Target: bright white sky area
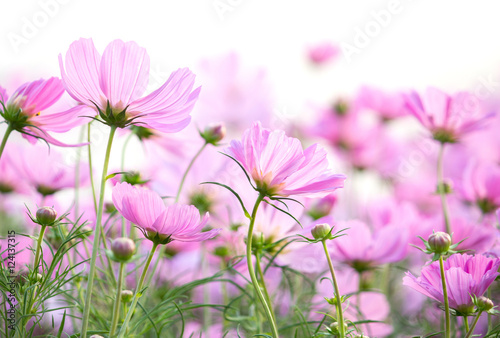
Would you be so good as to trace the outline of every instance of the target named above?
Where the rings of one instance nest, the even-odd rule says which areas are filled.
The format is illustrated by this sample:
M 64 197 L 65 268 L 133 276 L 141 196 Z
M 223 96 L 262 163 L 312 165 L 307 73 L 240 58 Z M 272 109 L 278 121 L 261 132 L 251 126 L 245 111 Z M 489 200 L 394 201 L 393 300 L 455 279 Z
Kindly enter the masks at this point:
M 473 87 L 488 77 L 497 77 L 500 73 L 500 44 L 496 33 L 500 31 L 500 1 L 412 1 L 408 0 L 360 1 L 284 1 L 244 0 L 122 1 L 68 0 L 2 1 L 0 13 L 0 76 L 4 83 L 17 73 L 27 80 L 59 74 L 57 57 L 59 53 L 65 53 L 71 42 L 81 37 L 92 37 L 100 52 L 112 39 L 133 40 L 148 50 L 153 70 L 164 74 L 184 65 L 195 69 L 200 59 L 236 50 L 245 65 L 266 67 L 279 104 L 296 107 L 308 101 L 324 101 L 342 94 L 350 94 L 362 84 L 375 84 L 387 89 L 436 86 L 452 91 Z M 349 63 L 343 55 L 335 62 L 322 70 L 315 69 L 305 61 L 306 46 L 322 41 L 343 42 L 356 47 L 355 36 L 371 28 L 366 45 L 359 48 L 359 53 L 351 55 Z M 376 14 L 396 8 L 377 30 L 373 24 Z

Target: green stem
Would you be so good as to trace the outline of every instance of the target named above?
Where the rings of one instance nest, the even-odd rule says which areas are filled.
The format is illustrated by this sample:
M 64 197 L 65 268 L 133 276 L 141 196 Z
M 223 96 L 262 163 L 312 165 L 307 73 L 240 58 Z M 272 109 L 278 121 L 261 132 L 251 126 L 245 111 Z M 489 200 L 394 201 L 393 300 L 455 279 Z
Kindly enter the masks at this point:
M 196 160 L 200 155 L 207 145 L 208 144 L 206 141 L 193 158 L 189 164 L 182 178 L 176 195 L 175 202 L 176 203 L 179 201 L 180 195 L 187 176 L 191 168 Z
M 104 202 L 104 198 L 106 183 L 106 178 L 108 169 L 111 150 L 114 135 L 117 127 L 111 125 L 105 157 L 103 169 L 101 177 L 101 181 L 99 202 L 95 228 L 94 231 L 94 237 L 92 255 L 90 263 L 90 268 L 88 280 L 87 290 L 82 321 L 82 329 L 80 337 L 82 338 L 86 338 L 87 332 L 91 305 L 92 291 L 96 268 L 96 259 L 98 254 L 100 241 L 100 236 L 102 229 L 102 218 Z
M 465 328 L 465 332 L 468 332 L 469 330 L 469 325 L 467 316 L 464 316 L 464 322 Z
M 80 174 L 81 152 L 81 147 L 78 147 L 77 152 L 77 156 L 75 170 L 75 187 L 74 191 L 75 197 L 74 195 L 75 204 L 74 208 L 75 222 L 78 217 L 79 213 L 79 202 L 80 180 Z M 79 143 L 83 143 L 84 133 L 84 128 L 82 127 L 80 131 L 79 139 Z M 75 252 L 76 254 L 76 249 Z
M 7 127 L 6 131 L 3 137 L 2 141 L 0 145 L 0 159 L 1 157 L 6 144 L 7 140 L 9 136 L 13 130 L 13 129 L 10 124 Z
M 265 311 L 267 318 L 272 329 L 273 335 L 275 338 L 279 337 L 277 326 L 275 322 L 271 311 L 267 303 L 257 280 L 253 266 L 252 261 L 252 248 L 253 230 L 255 222 L 257 211 L 260 204 L 265 196 L 260 193 L 254 205 L 252 213 L 248 231 L 247 242 L 246 254 L 248 270 L 252 281 L 252 285 Z
M 439 261 L 440 265 L 440 269 L 442 284 L 444 301 L 445 309 L 445 337 L 447 338 L 451 338 L 450 321 L 450 316 L 449 303 L 447 290 L 446 281 L 445 277 L 443 260 L 442 256 L 440 256 Z
M 111 328 L 109 336 L 113 337 L 116 331 L 117 326 L 120 315 L 120 311 L 121 295 L 122 287 L 124 279 L 124 275 L 125 265 L 124 263 L 120 263 L 120 267 L 119 272 L 117 289 L 116 296 L 114 303 L 113 311 L 112 322 Z
M 157 243 L 154 243 L 150 253 L 147 259 L 145 264 L 138 284 L 135 291 L 133 301 L 128 311 L 125 319 L 123 325 L 122 325 L 117 338 L 123 338 L 125 335 L 127 330 L 128 324 L 131 318 L 137 304 L 138 300 L 140 296 L 140 292 L 143 286 L 144 281 L 150 264 L 158 245 Z
M 444 150 L 445 144 L 441 143 L 438 157 L 437 168 L 438 187 L 438 191 L 440 195 L 441 202 L 445 224 L 446 233 L 451 234 L 451 230 L 448 211 L 446 199 L 446 192 L 444 188 L 444 177 L 443 168 Z
M 322 241 L 324 251 L 326 256 L 331 274 L 332 279 L 335 292 L 336 303 L 338 322 L 339 337 L 344 338 L 345 334 L 344 329 L 345 329 L 344 324 L 343 311 L 342 306 L 341 297 L 338 286 L 334 269 L 328 249 L 326 244 L 326 240 Z M 358 295 L 359 300 L 361 295 Z
M 93 201 L 94 205 L 94 210 L 97 215 L 98 209 L 96 197 L 94 181 L 93 172 L 92 158 L 91 147 L 90 136 L 91 126 L 91 122 L 86 126 L 88 126 L 87 130 L 88 152 L 89 172 L 89 176 L 92 190 Z
M 475 328 L 477 324 L 481 314 L 482 314 L 482 311 L 479 311 L 474 320 L 470 329 L 465 337 L 466 338 L 470 338 L 472 335 Z
M 273 315 L 273 319 L 276 323 L 276 317 L 272 306 L 272 302 L 270 297 L 266 286 L 264 280 L 264 274 L 261 268 L 260 252 L 256 252 L 255 254 L 256 260 L 256 267 L 257 273 L 261 282 L 261 286 L 264 292 L 264 295 L 271 311 L 272 317 Z
M 33 275 L 32 277 L 34 278 L 38 272 L 37 272 L 39 260 L 40 259 L 41 247 L 43 240 L 44 234 L 47 226 L 43 225 L 45 226 L 42 226 L 38 237 L 37 244 L 36 252 L 35 256 L 34 265 Z

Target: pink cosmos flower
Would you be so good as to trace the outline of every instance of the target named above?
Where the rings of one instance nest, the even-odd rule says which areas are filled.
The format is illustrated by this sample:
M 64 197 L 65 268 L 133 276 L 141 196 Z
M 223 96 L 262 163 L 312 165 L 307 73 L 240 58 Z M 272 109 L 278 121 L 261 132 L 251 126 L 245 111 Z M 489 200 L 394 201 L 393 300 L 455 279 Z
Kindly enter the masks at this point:
M 233 140 L 225 152 L 236 159 L 245 169 L 255 182 L 257 190 L 269 196 L 277 195 L 282 196 L 296 195 L 313 196 L 324 196 L 339 188 L 343 187 L 343 183 L 346 178 L 343 174 L 335 174 L 328 167 L 327 152 L 317 144 L 311 146 L 303 151 L 301 143 L 298 139 L 286 136 L 283 131 L 272 131 L 261 126 L 260 122 L 255 122 L 253 126 L 245 131 L 241 141 Z
M 441 142 L 447 142 L 452 143 L 456 142 L 464 135 L 484 127 L 485 121 L 495 115 L 493 113 L 485 114 L 485 109 L 472 94 L 461 92 L 451 96 L 435 88 L 428 88 L 424 94 L 420 95 L 415 92 L 405 95 L 407 107 L 410 111 L 421 123 L 426 128 L 430 131 L 435 139 Z
M 444 263 L 444 267 L 450 307 L 462 314 L 468 314 L 472 313 L 474 306 L 472 302 L 471 295 L 479 297 L 483 295 L 488 288 L 499 274 L 500 260 L 496 258 L 489 258 L 482 255 L 454 254 L 447 259 Z M 403 279 L 403 285 L 408 286 L 425 295 L 439 302 L 444 303 L 439 262 L 436 261 L 422 269 L 421 276 L 417 278 L 408 271 Z
M 364 86 L 360 90 L 356 102 L 357 106 L 362 109 L 368 109 L 372 110 L 384 120 L 388 120 L 405 116 L 409 113 L 405 105 L 405 101 L 403 95 L 400 93 L 389 93 L 373 87 Z
M 340 51 L 339 47 L 329 42 L 318 44 L 308 49 L 308 54 L 309 60 L 315 64 L 324 64 L 333 60 L 339 55 Z
M 48 132 L 55 132 L 59 133 L 66 132 L 73 128 L 86 122 L 85 120 L 78 117 L 82 107 L 77 106 L 61 112 L 50 108 L 54 106 L 60 99 L 64 92 L 64 88 L 60 79 L 55 77 L 46 80 L 42 79 L 35 81 L 25 83 L 15 90 L 13 94 L 9 97 L 6 90 L 0 87 L 0 102 L 2 102 L 1 115 L 12 128 L 22 133 L 32 143 L 36 142 L 36 138 L 41 138 L 50 143 L 59 146 L 70 146 L 59 141 L 53 138 Z
M 208 221 L 208 212 L 204 215 L 203 219 L 200 219 L 200 214 L 197 208 L 193 206 L 176 204 L 169 206 L 165 206 L 160 196 L 156 193 L 150 190 L 131 185 L 127 183 L 119 183 L 113 188 L 112 197 L 114 205 L 121 215 L 131 222 L 137 225 L 143 232 L 145 237 L 155 242 L 159 242 L 165 244 L 173 240 L 177 240 L 186 242 L 201 241 L 212 238 L 217 235 L 220 229 L 214 229 L 203 233 L 202 230 Z
M 336 229 L 348 229 L 342 233 L 347 234 L 339 240 L 330 241 L 333 248 L 331 255 L 337 260 L 345 263 L 351 266 L 358 271 L 362 272 L 383 264 L 400 261 L 405 258 L 408 251 L 409 234 L 409 230 L 397 224 L 387 225 L 378 229 L 371 230 L 366 224 L 358 220 L 353 220 L 345 222 L 339 222 Z
M 495 163 L 481 162 L 471 161 L 464 170 L 463 175 L 463 179 L 460 191 L 465 200 L 475 203 L 480 208 L 483 213 L 490 213 L 496 210 L 500 205 L 500 167 Z
M 79 103 L 86 106 L 99 114 L 107 124 L 114 125 L 121 128 L 134 124 L 168 133 L 180 131 L 190 123 L 190 113 L 199 95 L 200 87 L 193 90 L 195 76 L 188 68 L 180 69 L 172 73 L 167 81 L 159 88 L 148 95 L 143 97 L 149 79 L 149 58 L 145 49 L 140 47 L 134 42 L 113 41 L 106 48 L 102 56 L 97 51 L 91 39 L 81 39 L 72 43 L 66 55 L 65 62 L 60 54 L 59 60 L 63 82 L 69 94 Z

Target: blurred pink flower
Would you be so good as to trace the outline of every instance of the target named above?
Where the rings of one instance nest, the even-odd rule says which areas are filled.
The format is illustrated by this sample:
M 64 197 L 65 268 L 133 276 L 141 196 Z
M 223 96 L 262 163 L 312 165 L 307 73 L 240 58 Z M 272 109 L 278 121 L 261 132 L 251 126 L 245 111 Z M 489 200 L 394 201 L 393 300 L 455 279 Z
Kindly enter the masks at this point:
M 316 196 L 325 196 L 337 189 L 343 187 L 343 183 L 346 178 L 343 174 L 335 174 L 329 167 L 326 151 L 316 143 L 303 151 L 301 143 L 298 139 L 286 136 L 284 132 L 279 130 L 273 131 L 263 128 L 258 121 L 253 126 L 245 131 L 241 141 L 233 140 L 225 152 L 236 159 L 241 164 L 256 183 L 257 190 L 269 196 L 286 196 L 293 195 Z
M 358 220 L 352 220 L 344 222 L 339 222 L 335 230 L 348 229 L 342 233 L 346 235 L 337 240 L 331 241 L 332 250 L 331 254 L 336 260 L 346 263 L 355 269 L 360 272 L 371 269 L 380 265 L 399 261 L 405 258 L 407 254 L 409 246 L 409 231 L 398 224 L 389 225 L 379 228 L 371 229 L 364 223 Z
M 59 146 L 70 146 L 55 139 L 47 132 L 53 132 L 62 133 L 87 122 L 79 117 L 82 107 L 77 106 L 61 112 L 54 112 L 49 109 L 59 101 L 64 92 L 64 88 L 60 79 L 53 77 L 46 80 L 42 79 L 36 81 L 24 83 L 9 97 L 5 89 L 0 87 L 0 102 L 4 103 L 1 108 L 3 117 L 12 128 L 22 133 L 31 143 L 35 143 L 37 138 L 41 138 L 50 143 Z
M 65 188 L 73 188 L 75 185 L 75 166 L 65 164 L 62 154 L 53 150 L 49 150 L 45 147 L 41 145 L 36 145 L 33 147 L 23 147 L 18 148 L 18 152 L 12 155 L 12 164 L 24 182 L 28 184 L 43 196 L 51 195 Z M 88 165 L 82 163 L 80 166 L 80 186 L 85 186 L 89 181 Z
M 122 216 L 139 227 L 146 237 L 154 242 L 158 241 L 163 244 L 176 240 L 188 242 L 195 241 L 201 241 L 212 238 L 217 235 L 220 229 L 214 229 L 209 231 L 201 232 L 208 221 L 208 213 L 200 220 L 200 214 L 197 208 L 193 206 L 175 204 L 171 206 L 165 206 L 160 196 L 156 193 L 148 189 L 142 188 L 125 183 L 118 183 L 113 189 L 112 196 L 114 205 Z
M 81 39 L 72 43 L 67 53 L 64 64 L 61 54 L 59 60 L 63 82 L 68 92 L 77 102 L 90 108 L 95 112 L 103 112 L 106 117 L 111 119 L 117 127 L 123 128 L 131 124 L 139 125 L 164 132 L 177 132 L 186 127 L 190 121 L 190 113 L 199 95 L 200 87 L 193 91 L 195 75 L 188 68 L 180 69 L 172 73 L 167 81 L 158 89 L 143 97 L 149 78 L 149 58 L 145 49 L 140 47 L 134 42 L 124 42 L 120 40 L 115 40 L 106 47 L 102 57 L 95 48 L 92 39 Z M 120 112 L 125 112 L 124 116 L 120 116 Z
M 424 94 L 420 95 L 414 91 L 405 95 L 406 103 L 408 109 L 420 122 L 426 128 L 432 133 L 433 138 L 441 142 L 446 142 L 453 143 L 459 141 L 462 136 L 469 133 L 484 127 L 487 120 L 495 115 L 492 113 L 485 114 L 486 108 L 479 102 L 475 96 L 466 92 L 461 92 L 451 96 L 435 88 L 428 88 Z
M 246 67 L 237 53 L 230 53 L 213 58 L 203 60 L 200 66 L 199 75 L 203 85 L 203 90 L 200 94 L 199 100 L 194 111 L 194 120 L 202 126 L 217 121 L 224 121 L 230 133 L 239 132 L 249 127 L 254 121 L 259 120 L 266 128 L 271 121 L 274 107 L 272 89 L 267 78 L 265 69 Z
M 470 314 L 474 307 L 471 297 L 473 295 L 478 297 L 482 296 L 498 275 L 498 270 L 500 266 L 500 260 L 495 258 L 489 258 L 482 255 L 454 254 L 447 259 L 444 263 L 444 267 L 450 308 L 454 309 L 460 313 L 465 314 Z M 408 286 L 425 295 L 439 302 L 444 303 L 439 262 L 437 261 L 424 267 L 421 272 L 421 277 L 415 277 L 409 272 L 407 272 L 402 284 Z
M 309 48 L 308 51 L 308 56 L 310 61 L 316 64 L 324 64 L 332 61 L 339 55 L 340 51 L 339 47 L 335 45 L 330 42 L 323 42 L 325 43 L 318 44 Z
M 491 163 L 471 161 L 467 166 L 463 172 L 463 180 L 459 190 L 463 198 L 468 201 L 475 203 L 480 208 L 483 213 L 490 213 L 496 210 L 500 205 L 500 167 L 495 163 Z
M 356 105 L 361 109 L 369 109 L 373 111 L 384 120 L 388 120 L 406 116 L 409 114 L 404 97 L 401 93 L 392 93 L 384 91 L 374 87 L 364 86 L 359 91 L 356 100 Z

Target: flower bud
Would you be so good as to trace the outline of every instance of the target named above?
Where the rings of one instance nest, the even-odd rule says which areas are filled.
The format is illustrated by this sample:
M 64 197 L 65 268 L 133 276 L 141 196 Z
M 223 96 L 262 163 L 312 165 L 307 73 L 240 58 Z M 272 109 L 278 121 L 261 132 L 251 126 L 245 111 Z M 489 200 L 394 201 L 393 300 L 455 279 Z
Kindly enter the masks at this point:
M 131 302 L 133 297 L 133 292 L 129 290 L 122 290 L 121 293 L 121 298 L 122 302 L 127 303 Z
M 55 221 L 57 217 L 57 213 L 54 208 L 45 206 L 38 209 L 36 213 L 36 219 L 37 223 L 43 226 L 52 225 Z
M 428 242 L 429 246 L 434 253 L 441 254 L 446 253 L 449 249 L 452 243 L 452 240 L 450 235 L 446 233 L 442 232 L 438 232 L 431 234 L 428 239 Z
M 219 246 L 215 248 L 214 253 L 215 255 L 223 258 L 229 256 L 229 249 L 225 246 Z
M 490 299 L 486 297 L 482 296 L 478 298 L 477 299 L 476 305 L 479 311 L 487 311 L 491 310 L 494 306 L 494 304 L 491 299 Z
M 202 133 L 200 133 L 201 137 L 208 143 L 215 145 L 225 137 L 226 133 L 226 128 L 224 123 L 220 122 L 221 123 L 212 124 L 208 125 Z
M 307 212 L 307 214 L 315 220 L 317 220 L 330 214 L 337 200 L 336 196 L 332 194 L 329 195 L 314 202 L 314 203 Z
M 127 238 L 121 237 L 114 240 L 111 245 L 111 250 L 113 253 L 114 257 L 118 259 L 120 261 L 128 261 L 135 254 L 136 248 L 134 241 L 129 238 Z
M 317 240 L 328 239 L 327 236 L 331 233 L 331 229 L 332 229 L 330 225 L 326 223 L 321 223 L 323 224 L 318 224 L 313 227 L 311 231 L 312 236 Z
M 337 322 L 332 322 L 334 323 L 330 324 L 330 328 L 334 334 L 338 335 L 339 333 L 339 323 Z M 344 322 L 344 331 L 345 333 L 348 329 L 348 327 L 347 323 Z

